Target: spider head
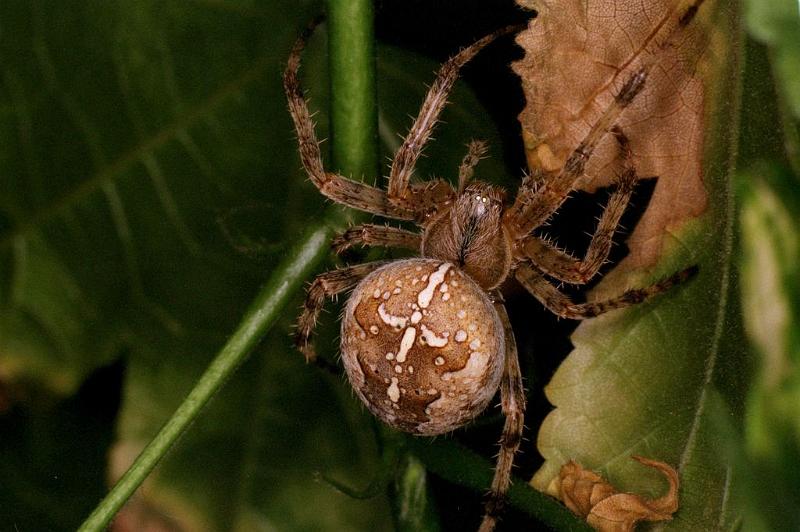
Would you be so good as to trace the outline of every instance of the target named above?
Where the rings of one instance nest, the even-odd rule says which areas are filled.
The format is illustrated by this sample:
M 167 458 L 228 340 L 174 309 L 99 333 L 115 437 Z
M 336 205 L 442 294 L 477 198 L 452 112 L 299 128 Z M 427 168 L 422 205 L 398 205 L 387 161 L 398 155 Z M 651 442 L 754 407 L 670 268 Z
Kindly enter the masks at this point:
M 427 227 L 423 237 L 422 252 L 424 256 L 445 260 L 456 264 L 474 279 L 479 285 L 488 290 L 497 286 L 506 276 L 510 266 L 511 254 L 507 236 L 501 222 L 505 198 L 505 192 L 500 188 L 479 182 L 474 182 L 467 186 L 458 196 L 448 209 L 438 214 Z
M 488 223 L 492 220 L 499 224 L 500 215 L 502 212 L 506 194 L 503 189 L 489 185 L 485 183 L 476 182 L 466 186 L 464 190 L 457 199 L 455 209 L 459 211 L 458 216 L 463 220 L 481 220 Z

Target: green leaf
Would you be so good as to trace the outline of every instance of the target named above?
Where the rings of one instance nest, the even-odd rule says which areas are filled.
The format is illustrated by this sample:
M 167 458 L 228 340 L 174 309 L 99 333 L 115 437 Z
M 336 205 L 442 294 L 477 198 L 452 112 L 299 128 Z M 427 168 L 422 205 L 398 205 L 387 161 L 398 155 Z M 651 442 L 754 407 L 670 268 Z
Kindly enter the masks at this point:
M 258 287 L 309 226 L 321 225 L 324 200 L 302 174 L 279 77 L 294 38 L 321 6 L 315 2 L 226 3 L 222 2 L 8 2 L 0 6 L 0 18 L 11 31 L 0 32 L 3 79 L 0 88 L 0 298 L 0 373 L 5 381 L 67 395 L 108 360 L 125 358 L 125 383 L 110 476 L 116 477 L 172 413 L 234 329 Z M 237 373 L 169 456 L 121 520 L 169 515 L 189 528 L 252 528 L 266 523 L 312 529 L 386 528 L 390 507 L 385 496 L 365 502 L 353 501 L 314 479 L 318 471 L 356 487 L 374 475 L 379 459 L 369 420 L 344 384 L 306 367 L 287 339 L 296 312 L 287 311 L 257 354 Z M 407 127 L 437 64 L 390 47 L 379 51 L 382 138 L 386 154 Z M 474 96 L 460 86 L 418 174 L 453 177 L 470 137 L 486 138 L 499 150 L 496 131 Z M 303 72 L 315 108 L 320 109 L 320 137 L 326 137 L 326 78 L 323 30 L 312 41 Z M 265 263 L 254 263 L 231 247 L 226 230 L 236 238 L 240 227 L 219 225 L 218 218 L 246 209 L 249 228 L 266 247 Z M 98 474 L 82 495 L 81 512 L 96 502 L 103 477 Z M 334 318 L 327 317 L 319 350 L 332 359 Z M 499 156 L 481 163 L 481 172 L 496 179 L 505 174 Z M 39 529 L 51 522 L 27 516 L 18 520 Z M 55 464 L 53 473 L 70 474 L 66 464 Z M 66 437 L 82 443 L 81 427 Z M 0 462 L 10 466 L 14 453 L 5 453 Z M 28 444 L 22 438 L 12 441 L 22 452 Z
M 407 455 L 395 477 L 393 501 L 396 529 L 401 532 L 439 532 L 441 527 L 428 485 L 428 475 L 424 466 L 414 455 Z
M 768 47 L 771 66 L 771 75 L 775 78 L 776 84 L 775 91 L 778 96 L 778 104 L 782 112 L 779 118 L 782 126 L 789 158 L 794 168 L 795 173 L 800 172 L 800 71 L 797 66 L 800 62 L 800 40 L 796 37 L 800 31 L 800 6 L 793 0 L 775 0 L 768 2 L 753 0 L 744 1 L 746 26 L 751 36 Z
M 736 121 L 730 118 L 738 116 L 739 29 L 736 10 L 722 2 L 713 17 L 713 57 L 722 58 L 701 74 L 706 81 L 705 183 L 709 199 L 708 209 L 700 216 L 670 230 L 659 266 L 630 283 L 640 286 L 696 263 L 700 272 L 694 279 L 649 302 L 583 322 L 572 335 L 573 350 L 544 390 L 555 409 L 545 420 L 539 431 L 538 446 L 546 461 L 531 481 L 536 488 L 546 491 L 564 463 L 572 458 L 587 468 L 601 471 L 618 489 L 653 497 L 661 496 L 667 488 L 661 475 L 634 462 L 629 456 L 637 454 L 676 466 L 682 483 L 680 507 L 673 520 L 660 527 L 676 530 L 733 529 L 738 523 L 736 472 L 731 470 L 731 458 L 723 452 L 729 436 L 740 425 L 743 413 L 742 396 L 746 385 L 735 262 L 735 206 L 731 176 L 736 150 Z
M 2 31 L 3 79 L 2 163 L 1 225 L 0 374 L 10 384 L 69 393 L 101 364 L 115 356 L 148 363 L 159 376 L 169 376 L 170 357 L 189 351 L 205 363 L 232 329 L 264 275 L 262 266 L 246 263 L 226 242 L 215 216 L 258 195 L 267 206 L 261 217 L 266 236 L 282 245 L 269 259 L 274 265 L 290 244 L 283 232 L 296 235 L 309 220 L 320 219 L 305 199 L 317 196 L 298 173 L 286 118 L 283 128 L 252 118 L 263 112 L 262 97 L 267 97 L 275 117 L 286 117 L 278 75 L 284 56 L 272 52 L 273 39 L 287 48 L 316 6 L 294 2 L 289 12 L 278 2 L 268 9 L 228 12 L 223 6 L 163 5 L 159 2 L 131 4 L 36 2 L 1 6 L 3 22 L 17 31 Z M 86 485 L 79 504 L 62 512 L 73 516 L 58 522 L 70 529 L 76 507 L 83 515 L 105 487 L 105 442 L 89 438 L 92 420 L 90 411 L 64 437 L 63 445 L 97 445 L 95 486 Z M 5 441 L 15 452 L 2 453 L 4 466 L 40 443 L 20 437 Z M 48 512 L 23 513 L 35 505 L 18 505 L 7 521 L 36 522 L 43 528 Z M 262 18 L 278 15 L 297 22 L 275 32 L 264 42 Z M 49 475 L 73 478 L 72 454 L 54 462 Z M 60 485 L 52 483 L 52 496 L 68 500 Z M 149 397 L 144 409 L 160 402 Z M 269 151 L 283 142 L 284 152 Z M 204 366 L 192 367 L 196 376 Z M 199 45 L 195 33 L 206 39 Z
M 750 34 L 759 41 L 769 46 L 773 53 L 773 65 L 780 89 L 787 101 L 790 110 L 795 120 L 800 120 L 800 74 L 797 67 L 800 62 L 800 41 L 797 37 L 800 26 L 800 7 L 795 0 L 773 0 L 769 2 L 754 0 L 744 1 L 747 28 Z
M 748 527 L 753 530 L 788 530 L 800 527 L 796 510 L 800 504 L 800 485 L 796 473 L 796 465 L 800 460 L 800 330 L 796 327 L 800 316 L 800 284 L 797 277 L 797 269 L 800 262 L 800 197 L 796 188 L 797 176 L 775 165 L 760 164 L 740 175 L 742 198 L 741 230 L 742 238 L 742 258 L 741 265 L 743 310 L 747 334 L 758 355 L 755 381 L 748 395 L 746 435 L 748 455 L 751 467 L 747 509 Z
M 273 50 L 273 42 L 291 43 L 295 29 L 312 13 L 311 3 L 300 3 L 285 16 L 286 24 L 265 41 L 260 36 L 263 18 L 282 12 L 279 2 L 266 9 L 231 13 L 221 7 L 140 2 L 132 4 L 37 2 L 3 3 L 3 23 L 18 30 L 1 34 L 0 49 L 3 58 L 2 187 L 0 191 L 2 278 L 0 325 L 3 375 L 12 380 L 27 379 L 66 393 L 74 389 L 90 371 L 145 339 L 162 336 L 191 338 L 192 329 L 230 331 L 262 276 L 263 268 L 241 261 L 222 236 L 215 214 L 256 199 L 267 206 L 260 219 L 268 239 L 281 242 L 284 232 L 296 233 L 314 211 L 305 205 L 314 192 L 300 180 L 285 179 L 298 174 L 295 159 L 274 148 L 288 144 L 281 91 L 275 80 L 281 58 Z M 272 124 L 257 116 L 274 116 L 283 122 Z

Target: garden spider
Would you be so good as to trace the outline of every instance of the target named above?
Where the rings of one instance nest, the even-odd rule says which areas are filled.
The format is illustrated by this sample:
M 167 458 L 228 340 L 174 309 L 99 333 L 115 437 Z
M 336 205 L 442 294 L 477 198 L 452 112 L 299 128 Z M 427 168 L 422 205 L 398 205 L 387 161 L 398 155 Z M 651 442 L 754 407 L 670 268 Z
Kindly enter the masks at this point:
M 583 319 L 642 302 L 689 278 L 697 268 L 688 268 L 647 287 L 627 291 L 613 299 L 575 304 L 546 278 L 583 285 L 596 275 L 610 253 L 612 238 L 637 182 L 627 138 L 615 121 L 642 89 L 655 60 L 646 60 L 632 73 L 607 109 L 554 177 L 529 176 L 523 181 L 514 202 L 508 205 L 504 189 L 472 179 L 474 169 L 487 147 L 473 140 L 459 169 L 457 189 L 441 179 L 411 184 L 410 177 L 462 66 L 496 38 L 519 29 L 511 26 L 482 38 L 444 63 L 428 92 L 416 120 L 392 161 L 387 191 L 325 171 L 313 123 L 298 78 L 301 52 L 316 22 L 297 41 L 288 60 L 284 85 L 305 171 L 323 195 L 340 204 L 383 217 L 413 222 L 422 230 L 418 233 L 392 227 L 369 224 L 354 226 L 337 237 L 332 246 L 339 253 L 357 244 L 418 249 L 422 258 L 353 265 L 319 275 L 310 286 L 296 335 L 296 345 L 309 362 L 317 359 L 310 337 L 325 299 L 353 289 L 342 319 L 341 357 L 351 385 L 369 410 L 388 424 L 407 432 L 424 435 L 444 434 L 466 423 L 485 409 L 499 387 L 505 420 L 498 459 L 480 530 L 493 530 L 510 483 L 513 459 L 522 439 L 525 396 L 513 332 L 498 287 L 511 275 L 553 313 L 563 318 Z M 583 260 L 572 257 L 532 233 L 557 211 L 581 178 L 596 145 L 609 133 L 616 138 L 622 169 Z M 687 26 L 703 0 L 697 0 L 676 16 L 670 38 Z

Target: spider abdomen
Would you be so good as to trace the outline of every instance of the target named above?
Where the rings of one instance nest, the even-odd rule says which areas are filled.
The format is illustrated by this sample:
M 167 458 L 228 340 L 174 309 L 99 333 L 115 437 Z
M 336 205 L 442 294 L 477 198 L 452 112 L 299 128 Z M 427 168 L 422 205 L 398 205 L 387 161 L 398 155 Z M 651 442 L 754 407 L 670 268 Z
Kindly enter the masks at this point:
M 497 390 L 502 374 L 504 358 L 504 336 L 502 323 L 486 292 L 452 263 L 418 258 L 393 262 L 378 269 L 361 281 L 349 299 L 342 322 L 342 358 L 349 380 L 360 398 L 374 414 L 390 425 L 408 432 L 430 435 L 448 432 L 464 424 L 485 409 Z

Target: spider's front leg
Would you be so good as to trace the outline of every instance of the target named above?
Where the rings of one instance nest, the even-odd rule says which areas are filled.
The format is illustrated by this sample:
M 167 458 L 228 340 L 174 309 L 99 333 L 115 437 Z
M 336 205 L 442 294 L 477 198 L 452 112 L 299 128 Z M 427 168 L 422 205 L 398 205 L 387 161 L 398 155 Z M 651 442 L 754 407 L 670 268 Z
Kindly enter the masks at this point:
M 494 476 L 485 506 L 485 512 L 479 532 L 492 532 L 505 504 L 505 498 L 511 483 L 511 474 L 514 458 L 522 440 L 526 402 L 518 356 L 514 335 L 504 304 L 497 302 L 495 306 L 504 328 L 506 348 L 505 352 L 504 371 L 500 386 L 501 406 L 505 419 Z
M 385 261 L 377 261 L 347 267 L 327 272 L 320 275 L 313 281 L 309 287 L 302 314 L 298 319 L 295 337 L 295 345 L 304 355 L 308 362 L 316 362 L 317 358 L 315 350 L 311 341 L 312 334 L 318 317 L 326 298 L 332 298 L 341 293 L 354 288 L 361 280 L 374 270 L 383 265 Z
M 505 213 L 506 224 L 517 239 L 524 238 L 534 229 L 540 226 L 558 210 L 575 187 L 578 180 L 583 177 L 586 164 L 600 141 L 610 131 L 615 128 L 615 123 L 622 111 L 630 104 L 643 88 L 647 77 L 647 69 L 640 69 L 632 75 L 600 118 L 591 128 L 583 140 L 568 158 L 560 172 L 551 179 L 545 180 L 540 187 L 522 187 L 514 203 Z
M 572 319 L 583 319 L 593 317 L 607 312 L 641 303 L 682 283 L 694 275 L 698 270 L 697 265 L 685 269 L 644 288 L 627 290 L 617 297 L 606 300 L 581 303 L 575 303 L 549 282 L 543 275 L 528 264 L 522 264 L 517 270 L 515 275 L 517 280 L 538 300 L 549 310 L 560 317 Z
M 411 205 L 398 202 L 390 202 L 385 191 L 344 177 L 335 173 L 326 172 L 323 166 L 322 157 L 313 122 L 298 76 L 301 55 L 307 40 L 320 20 L 315 20 L 297 40 L 289 57 L 283 80 L 290 113 L 296 130 L 302 164 L 310 179 L 323 195 L 336 202 L 359 210 L 386 217 L 404 220 L 414 220 L 415 210 Z
M 645 46 L 627 61 L 628 65 L 636 65 L 635 70 L 626 72 L 623 84 L 611 103 L 591 126 L 583 139 L 567 158 L 562 169 L 556 175 L 544 182 L 542 187 L 535 189 L 531 187 L 521 189 L 512 207 L 507 210 L 505 215 L 506 225 L 516 238 L 522 238 L 547 221 L 560 207 L 583 176 L 586 165 L 600 142 L 614 127 L 623 111 L 633 102 L 643 89 L 651 71 L 658 61 L 658 51 L 675 45 L 694 18 L 704 0 L 686 0 L 657 25 L 657 29 L 648 40 L 656 49 Z
M 402 144 L 395 155 L 389 175 L 388 198 L 393 205 L 404 208 L 416 208 L 418 216 L 425 213 L 429 205 L 441 199 L 436 197 L 452 193 L 452 189 L 445 182 L 429 183 L 430 186 L 415 187 L 408 185 L 417 161 L 432 132 L 447 101 L 448 96 L 458 78 L 460 68 L 475 56 L 480 50 L 500 36 L 521 30 L 522 26 L 517 25 L 504 28 L 486 36 L 460 51 L 442 65 L 424 100 L 419 113 Z M 476 144 L 471 149 L 479 149 Z
M 594 277 L 606 261 L 612 248 L 614 234 L 633 193 L 638 179 L 633 163 L 629 142 L 623 132 L 616 125 L 612 130 L 619 144 L 623 161 L 623 170 L 616 181 L 616 187 L 605 208 L 583 259 L 579 260 L 553 246 L 546 241 L 534 235 L 529 235 L 519 241 L 516 246 L 523 258 L 531 261 L 543 272 L 559 280 L 573 284 L 585 284 Z

